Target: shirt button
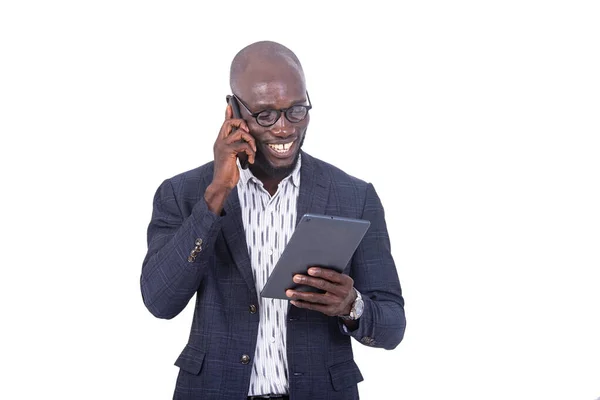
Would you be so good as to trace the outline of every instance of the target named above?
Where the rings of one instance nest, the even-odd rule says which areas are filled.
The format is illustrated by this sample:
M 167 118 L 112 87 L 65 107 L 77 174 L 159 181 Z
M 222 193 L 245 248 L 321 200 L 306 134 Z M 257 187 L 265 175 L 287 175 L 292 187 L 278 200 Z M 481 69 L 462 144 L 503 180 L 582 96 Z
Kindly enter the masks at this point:
M 276 339 L 275 341 L 275 337 L 271 337 L 270 339 L 271 343 L 275 343 Z
M 245 365 L 249 363 L 250 359 L 250 357 L 246 354 L 244 354 L 241 358 L 240 362 Z
M 269 249 L 268 253 L 269 255 L 273 255 L 273 250 L 271 249 Z
M 256 305 L 252 304 L 249 306 L 249 310 L 251 314 L 255 314 L 257 312 L 257 308 Z

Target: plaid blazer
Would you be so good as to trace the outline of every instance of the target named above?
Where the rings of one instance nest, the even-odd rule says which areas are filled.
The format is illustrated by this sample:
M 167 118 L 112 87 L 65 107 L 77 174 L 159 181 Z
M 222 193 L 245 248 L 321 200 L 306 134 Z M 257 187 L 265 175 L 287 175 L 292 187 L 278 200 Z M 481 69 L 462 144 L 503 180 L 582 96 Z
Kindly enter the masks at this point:
M 169 319 L 178 315 L 196 293 L 195 308 L 189 341 L 174 364 L 180 368 L 173 399 L 214 399 L 241 400 L 247 397 L 258 330 L 259 314 L 255 311 L 258 303 L 241 215 L 241 211 L 236 188 L 227 198 L 222 215 L 218 216 L 209 211 L 203 196 L 213 177 L 213 162 L 166 180 L 159 187 L 154 198 L 152 218 L 148 228 L 148 251 L 143 263 L 141 277 L 141 292 L 145 306 L 155 317 Z M 390 245 L 382 205 L 372 185 L 350 176 L 333 166 L 303 153 L 297 215 L 298 219 L 307 212 L 366 219 L 372 224 L 345 271 L 354 279 L 355 286 L 361 293 L 366 305 L 357 330 L 345 333 L 338 318 L 327 316 L 318 312 L 290 306 L 287 318 L 287 349 L 290 399 L 341 400 L 359 399 L 357 385 L 363 378 L 353 359 L 351 336 L 366 346 L 393 349 L 402 341 L 405 328 L 404 302 L 395 265 L 390 252 Z M 195 257 L 190 257 L 199 239 L 203 242 Z

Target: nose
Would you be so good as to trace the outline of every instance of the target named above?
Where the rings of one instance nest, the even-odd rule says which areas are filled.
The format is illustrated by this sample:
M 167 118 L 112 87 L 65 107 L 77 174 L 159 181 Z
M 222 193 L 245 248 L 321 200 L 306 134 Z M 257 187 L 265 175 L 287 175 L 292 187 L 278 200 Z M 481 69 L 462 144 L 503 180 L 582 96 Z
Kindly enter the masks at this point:
M 287 120 L 286 116 L 282 113 L 276 123 L 272 125 L 270 129 L 273 135 L 283 138 L 293 135 L 295 132 L 295 127 L 292 123 Z

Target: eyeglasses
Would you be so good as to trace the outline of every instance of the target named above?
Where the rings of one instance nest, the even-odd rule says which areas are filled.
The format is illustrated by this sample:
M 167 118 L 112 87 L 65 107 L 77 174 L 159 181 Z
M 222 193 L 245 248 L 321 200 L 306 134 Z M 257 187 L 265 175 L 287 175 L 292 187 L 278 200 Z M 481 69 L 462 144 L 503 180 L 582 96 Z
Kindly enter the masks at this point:
M 294 105 L 288 108 L 282 109 L 269 109 L 254 113 L 250 110 L 242 100 L 234 94 L 233 95 L 243 106 L 256 120 L 259 125 L 265 127 L 269 127 L 275 124 L 280 119 L 282 112 L 288 121 L 294 123 L 298 123 L 305 119 L 308 114 L 308 112 L 312 107 L 308 93 L 307 91 L 306 93 L 309 105 Z

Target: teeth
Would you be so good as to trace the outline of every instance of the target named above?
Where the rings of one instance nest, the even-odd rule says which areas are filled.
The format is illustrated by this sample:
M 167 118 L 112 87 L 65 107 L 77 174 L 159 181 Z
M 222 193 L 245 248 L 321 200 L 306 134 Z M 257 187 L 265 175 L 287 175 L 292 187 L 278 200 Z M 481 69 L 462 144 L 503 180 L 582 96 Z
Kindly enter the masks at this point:
M 269 147 L 278 152 L 279 152 L 283 153 L 288 151 L 292 145 L 293 143 L 293 141 L 285 144 L 269 144 Z

